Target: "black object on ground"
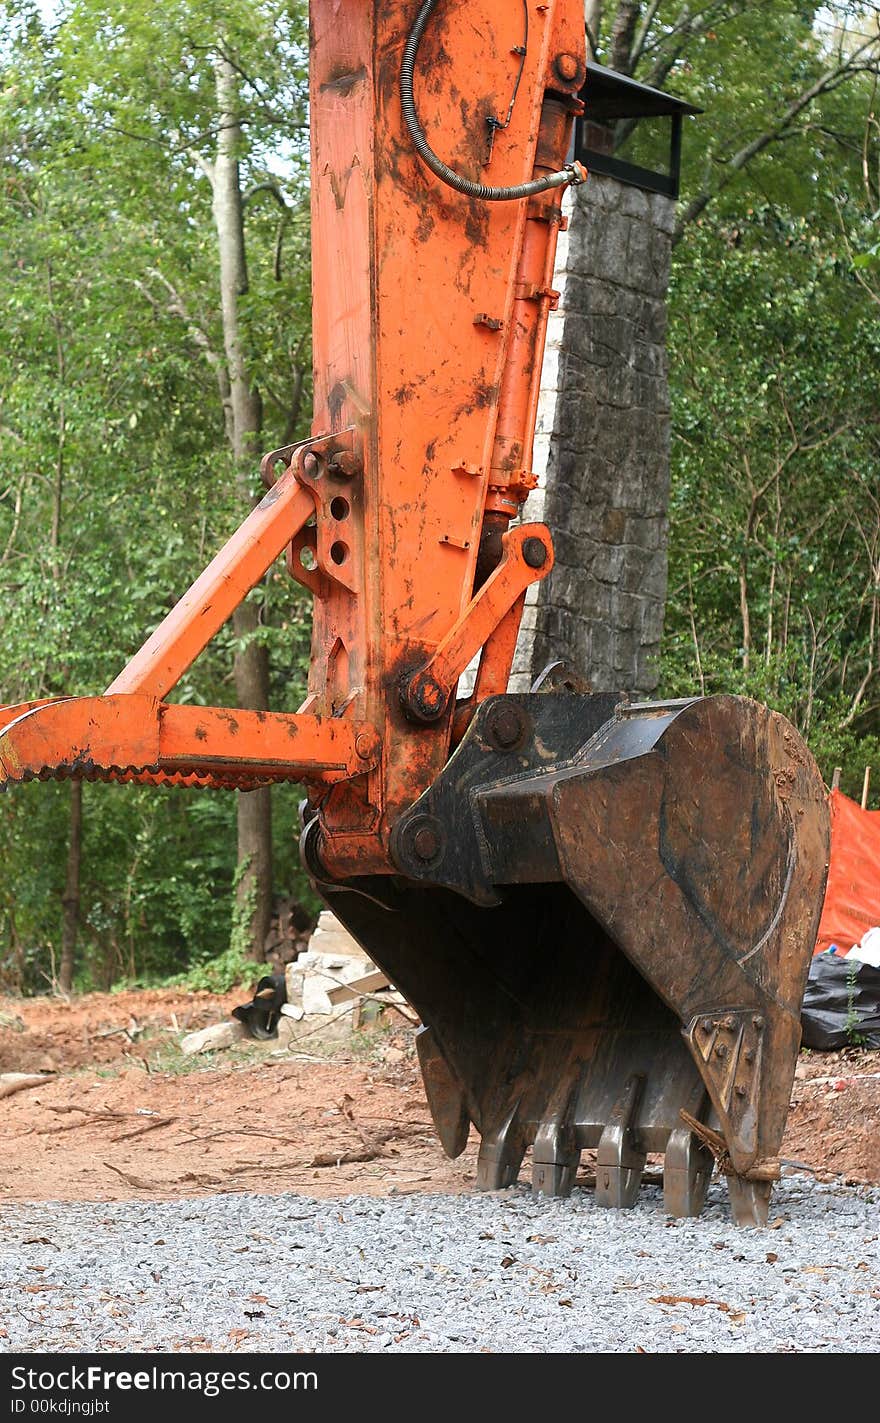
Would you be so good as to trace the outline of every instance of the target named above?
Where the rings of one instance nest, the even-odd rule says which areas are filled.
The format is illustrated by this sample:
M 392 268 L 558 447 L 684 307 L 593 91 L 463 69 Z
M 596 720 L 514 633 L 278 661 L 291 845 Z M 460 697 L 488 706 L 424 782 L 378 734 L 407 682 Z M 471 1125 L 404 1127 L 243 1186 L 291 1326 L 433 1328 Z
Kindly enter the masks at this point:
M 849 1046 L 880 1048 L 880 969 L 859 961 L 824 953 L 813 957 L 801 1012 L 802 1046 L 822 1050 L 835 1050 Z
M 232 1009 L 232 1016 L 245 1025 L 250 1035 L 256 1039 L 263 1040 L 276 1037 L 278 1020 L 281 1008 L 287 1001 L 285 974 L 264 975 L 259 981 L 251 1002 Z

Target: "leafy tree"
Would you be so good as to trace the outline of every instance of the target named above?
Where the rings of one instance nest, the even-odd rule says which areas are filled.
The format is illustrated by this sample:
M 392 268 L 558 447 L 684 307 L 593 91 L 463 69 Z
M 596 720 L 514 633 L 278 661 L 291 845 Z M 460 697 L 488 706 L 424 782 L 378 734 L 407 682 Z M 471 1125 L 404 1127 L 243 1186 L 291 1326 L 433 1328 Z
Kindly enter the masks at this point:
M 7 5 L 0 126 L 0 278 L 8 295 L 0 348 L 0 571 L 7 612 L 0 662 L 3 700 L 104 687 L 243 515 L 255 489 L 253 448 L 237 460 L 230 438 L 228 380 L 212 195 L 198 162 L 218 146 L 216 57 L 217 13 L 188 5 L 156 17 L 136 7 L 71 6 L 54 29 L 45 27 L 33 5 Z M 89 945 L 84 966 L 106 982 L 121 971 L 179 968 L 182 956 L 215 953 L 225 938 L 226 895 L 234 879 L 227 827 L 232 798 L 85 786 L 81 927 Z M 302 21 L 295 9 L 223 6 L 226 44 L 243 68 L 269 48 L 275 56 L 277 110 L 265 113 L 264 79 L 236 81 L 255 135 L 238 165 L 250 277 L 249 290 L 236 293 L 245 376 L 267 410 L 262 421 L 270 447 L 298 433 L 307 401 L 308 281 L 306 203 L 301 161 L 302 66 L 290 63 L 295 41 L 301 58 Z M 4 799 L 4 834 L 15 886 L 5 908 L 5 929 L 15 973 L 34 976 L 30 960 L 38 945 L 60 946 L 59 901 L 74 898 L 65 875 L 63 788 L 29 793 Z M 228 686 L 230 663 L 275 657 L 272 694 L 294 705 L 307 660 L 307 611 L 280 568 L 251 596 L 247 626 L 226 629 L 180 684 L 176 695 L 188 701 L 235 702 L 239 694 Z M 279 822 L 279 874 L 289 883 L 294 875 L 295 806 L 287 794 Z M 280 165 L 274 194 L 268 192 L 271 157 Z M 287 45 L 267 46 L 271 26 Z

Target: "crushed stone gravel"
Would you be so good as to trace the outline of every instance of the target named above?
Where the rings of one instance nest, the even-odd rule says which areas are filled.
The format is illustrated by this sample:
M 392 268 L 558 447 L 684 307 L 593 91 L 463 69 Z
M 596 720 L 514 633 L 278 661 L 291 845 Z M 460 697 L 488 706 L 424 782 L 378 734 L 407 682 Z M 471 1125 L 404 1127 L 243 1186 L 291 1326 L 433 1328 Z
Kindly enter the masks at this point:
M 775 1190 L 769 1230 L 734 1228 L 723 1186 L 712 1185 L 708 1205 L 700 1218 L 675 1222 L 665 1216 L 658 1188 L 648 1186 L 631 1212 L 597 1209 L 592 1191 L 576 1189 L 567 1201 L 535 1197 L 525 1188 L 466 1196 L 417 1195 L 319 1200 L 297 1195 L 226 1194 L 186 1201 L 105 1203 L 75 1202 L 10 1205 L 0 1209 L 0 1344 L 7 1351 L 431 1352 L 876 1352 L 880 1347 L 880 1188 L 820 1184 L 805 1174 L 786 1177 Z

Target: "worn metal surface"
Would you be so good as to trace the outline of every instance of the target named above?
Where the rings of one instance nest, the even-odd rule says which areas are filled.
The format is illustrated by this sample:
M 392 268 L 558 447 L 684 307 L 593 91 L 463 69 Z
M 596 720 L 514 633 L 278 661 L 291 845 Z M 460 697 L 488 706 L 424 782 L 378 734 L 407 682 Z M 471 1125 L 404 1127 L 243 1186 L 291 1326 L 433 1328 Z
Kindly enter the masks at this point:
M 561 203 L 561 188 L 522 201 L 487 202 L 451 189 L 425 166 L 402 119 L 400 61 L 416 14 L 411 0 L 337 0 L 311 6 L 310 83 L 312 172 L 314 407 L 311 439 L 267 454 L 262 473 L 268 489 L 261 503 L 107 690 L 133 701 L 89 704 L 89 744 L 83 743 L 83 707 L 64 701 L 23 721 L 10 712 L 2 722 L 6 776 L 74 774 L 244 788 L 274 779 L 302 779 L 320 820 L 322 871 L 332 877 L 393 870 L 387 847 L 394 821 L 439 774 L 470 713 L 455 718 L 454 683 L 474 654 L 485 651 L 474 702 L 505 689 L 525 590 L 553 567 L 552 540 L 543 525 L 505 532 L 536 480 L 531 468 L 535 412 Z M 432 147 L 464 177 L 504 189 L 563 169 L 586 67 L 582 16 L 574 0 L 551 0 L 529 12 L 525 43 L 522 10 L 501 0 L 439 5 L 421 40 L 413 86 L 418 117 Z M 140 754 L 142 695 L 162 700 L 286 545 L 290 571 L 315 598 L 309 691 L 297 732 L 282 763 L 263 748 L 264 730 L 233 710 L 240 731 L 234 746 L 181 747 L 174 757 Z M 339 760 L 339 738 L 355 739 L 363 728 L 375 728 L 382 752 Z M 162 725 L 164 714 L 149 712 L 148 726 Z
M 698 1210 L 705 1184 L 705 1127 L 718 1130 L 738 1218 L 760 1219 L 769 1198 L 769 1163 L 780 1141 L 799 1036 L 798 1010 L 824 884 L 828 819 L 816 766 L 791 727 L 761 706 L 733 698 L 625 708 L 609 696 L 504 696 L 526 589 L 553 567 L 551 534 L 541 525 L 507 529 L 534 484 L 532 444 L 560 209 L 559 188 L 523 202 L 486 202 L 447 187 L 422 163 L 402 122 L 398 80 L 413 0 L 335 0 L 310 7 L 315 402 L 312 438 L 265 457 L 266 496 L 110 687 L 106 696 L 21 704 L 0 714 L 0 782 L 61 776 L 238 789 L 302 779 L 310 791 L 303 857 L 340 916 L 420 1011 L 429 1030 L 418 1042 L 431 1109 L 446 1150 L 460 1151 L 470 1121 L 480 1130 L 479 1185 L 511 1182 L 530 1144 L 537 1190 L 566 1193 L 583 1147 L 598 1148 L 601 1200 L 631 1204 L 645 1152 L 670 1150 L 667 1204 L 679 1214 Z M 432 149 L 467 178 L 506 188 L 562 169 L 584 72 L 583 10 L 574 0 L 550 0 L 531 9 L 524 54 L 521 9 L 502 0 L 439 5 L 421 43 L 413 98 Z M 315 596 L 309 697 L 295 715 L 170 705 L 163 698 L 286 546 L 289 569 Z M 455 681 L 482 648 L 473 697 L 456 708 Z M 697 1121 L 697 1138 L 682 1125 L 682 1108 Z
M 482 706 L 443 775 L 397 824 L 392 849 L 405 881 L 364 883 L 386 909 L 353 894 L 331 895 L 334 909 L 420 1010 L 482 1137 L 480 1183 L 498 1187 L 515 1176 L 527 1145 L 533 1145 L 537 1188 L 565 1192 L 580 1149 L 599 1149 L 601 1197 L 609 1204 L 630 1205 L 644 1154 L 673 1148 L 666 1204 L 677 1213 L 694 1213 L 705 1191 L 706 1150 L 682 1127 L 681 1109 L 718 1130 L 729 1155 L 732 1206 L 741 1221 L 764 1218 L 785 1120 L 800 1037 L 799 1009 L 824 889 L 829 837 L 824 789 L 812 757 L 786 720 L 751 701 L 732 697 L 615 708 L 611 697 L 559 695 L 492 698 Z

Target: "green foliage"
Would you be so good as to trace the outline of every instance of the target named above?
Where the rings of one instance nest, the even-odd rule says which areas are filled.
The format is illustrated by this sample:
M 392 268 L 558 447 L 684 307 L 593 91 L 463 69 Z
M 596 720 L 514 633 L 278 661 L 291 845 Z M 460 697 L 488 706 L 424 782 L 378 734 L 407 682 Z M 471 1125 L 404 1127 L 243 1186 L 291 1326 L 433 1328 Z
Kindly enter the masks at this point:
M 846 6 L 850 32 L 829 30 L 835 9 L 777 4 L 742 16 L 726 5 L 726 28 L 716 41 L 726 49 L 752 22 L 764 28 L 755 38 L 753 78 L 726 57 L 723 95 L 689 90 L 709 111 L 691 127 L 702 131 L 710 166 L 694 172 L 694 148 L 685 160 L 686 212 L 694 193 L 715 185 L 716 198 L 685 231 L 674 255 L 669 334 L 672 405 L 672 484 L 670 514 L 670 588 L 663 655 L 663 688 L 669 695 L 729 690 L 757 697 L 785 712 L 806 736 L 829 783 L 835 766 L 843 767 L 842 788 L 853 796 L 861 790 L 862 772 L 880 753 L 880 487 L 876 478 L 880 451 L 880 306 L 868 258 L 876 238 L 876 189 L 864 177 L 877 167 L 877 132 L 870 120 L 878 60 L 876 42 L 860 68 L 822 92 L 734 182 L 724 186 L 724 159 L 769 124 L 774 104 L 791 101 L 873 34 L 877 17 L 860 20 L 857 6 Z M 766 43 L 781 47 L 775 61 Z
M 5 618 L 0 648 L 0 700 L 101 690 L 242 518 L 217 377 L 224 355 L 209 174 L 219 128 L 212 63 L 221 52 L 236 66 L 243 140 L 239 158 L 250 284 L 242 303 L 249 377 L 262 394 L 267 449 L 303 433 L 310 409 L 306 5 L 299 0 L 179 0 L 68 0 L 55 11 L 28 0 L 0 0 L 0 584 Z M 844 789 L 858 794 L 864 762 L 880 763 L 880 442 L 876 58 L 860 48 L 877 17 L 855 0 L 825 6 L 800 0 L 669 0 L 643 5 L 623 67 L 702 106 L 704 115 L 685 125 L 682 241 L 676 246 L 669 335 L 673 409 L 670 586 L 662 681 L 667 694 L 733 689 L 779 706 L 808 736 L 826 776 L 842 764 Z M 226 986 L 254 975 L 233 921 L 236 848 L 233 796 L 98 785 L 85 787 L 79 987 L 180 976 L 193 986 Z M 67 787 L 42 784 L 0 798 L 0 847 L 6 869 L 0 899 L 0 983 L 44 988 L 59 954 L 69 803 Z M 277 566 L 251 596 L 261 611 L 256 636 L 269 647 L 273 705 L 297 706 L 308 674 L 309 602 Z M 230 702 L 233 635 L 228 626 L 180 682 L 175 697 L 202 705 Z M 296 855 L 297 791 L 286 786 L 273 793 L 277 884 L 309 897 Z M 621 63 L 611 50 L 621 4 L 604 5 L 599 57 Z
M 244 319 L 253 377 L 263 391 L 266 447 L 299 435 L 308 417 L 308 191 L 304 164 L 305 6 L 279 3 L 182 3 L 152 9 L 135 0 L 112 5 L 73 0 L 48 24 L 34 3 L 0 4 L 0 282 L 4 295 L 0 349 L 0 580 L 5 630 L 0 643 L 0 701 L 102 690 L 244 516 L 227 452 L 217 370 L 223 350 L 210 186 L 204 172 L 217 136 L 212 60 L 220 48 L 240 65 L 244 150 L 240 156 L 250 283 Z M 115 980 L 164 976 L 223 954 L 228 945 L 236 850 L 234 796 L 99 785 L 85 787 L 78 987 L 106 987 Z M 45 988 L 59 951 L 68 818 L 67 787 L 22 787 L 0 803 L 0 839 L 9 889 L 0 898 L 0 983 Z M 305 690 L 309 634 L 309 602 L 279 565 L 254 594 L 272 661 L 272 688 L 278 707 L 294 707 Z M 232 631 L 227 627 L 180 682 L 173 696 L 182 701 L 220 705 L 231 702 Z M 277 883 L 306 899 L 309 893 L 296 857 L 296 790 L 285 786 L 276 795 Z
M 857 990 L 857 973 L 859 965 L 855 962 L 851 964 L 847 961 L 846 977 L 847 999 L 847 1012 L 844 1029 L 849 1044 L 854 1047 L 864 1047 L 866 1043 L 864 1034 L 859 1031 L 859 1016 L 855 1006 L 855 1001 Z
M 226 992 L 239 986 L 248 987 L 253 984 L 259 971 L 249 951 L 249 944 L 240 942 L 230 946 L 207 960 L 193 964 L 184 972 L 158 980 L 161 987 L 181 987 L 193 991 Z

